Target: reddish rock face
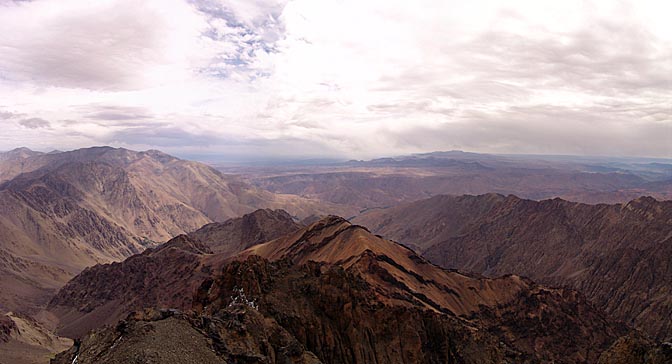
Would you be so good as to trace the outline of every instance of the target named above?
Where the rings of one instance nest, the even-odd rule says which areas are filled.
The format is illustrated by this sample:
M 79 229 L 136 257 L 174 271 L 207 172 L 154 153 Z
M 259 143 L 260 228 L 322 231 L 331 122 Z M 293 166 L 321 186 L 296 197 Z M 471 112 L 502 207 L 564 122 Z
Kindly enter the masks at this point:
M 271 263 L 252 256 L 247 261 L 230 263 L 221 277 L 204 283 L 196 295 L 195 308 L 198 312 L 212 314 L 234 302 L 240 291 L 245 292 L 246 300 L 254 303 L 260 312 L 274 319 L 311 351 L 327 363 L 365 363 L 374 362 L 397 363 L 499 363 L 505 360 L 518 363 L 536 363 L 554 361 L 558 363 L 590 363 L 596 361 L 601 351 L 607 348 L 625 329 L 610 322 L 574 294 L 553 292 L 540 288 L 523 292 L 511 302 L 493 307 L 483 307 L 467 317 L 431 310 L 418 305 L 392 303 L 356 271 L 323 263 L 309 263 L 297 266 L 286 260 Z
M 523 275 L 550 286 L 568 286 L 579 291 L 600 308 L 617 318 L 635 326 L 660 339 L 669 340 L 672 336 L 672 322 L 669 318 L 672 307 L 672 201 L 657 201 L 653 198 L 641 197 L 626 204 L 606 205 L 588 205 L 569 202 L 558 199 L 541 201 L 522 200 L 513 196 L 484 195 L 456 197 L 441 196 L 361 216 L 357 221 L 372 228 L 374 232 L 416 247 L 431 261 L 447 268 L 454 268 L 494 276 L 510 273 Z

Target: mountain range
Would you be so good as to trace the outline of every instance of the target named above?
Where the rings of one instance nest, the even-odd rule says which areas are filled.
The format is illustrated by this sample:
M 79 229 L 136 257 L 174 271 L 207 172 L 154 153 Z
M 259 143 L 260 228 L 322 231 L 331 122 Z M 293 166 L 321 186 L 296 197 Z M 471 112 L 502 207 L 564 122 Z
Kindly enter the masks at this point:
M 612 316 L 642 329 L 655 337 L 665 340 L 672 339 L 672 267 L 670 260 L 672 253 L 672 201 L 658 201 L 650 197 L 642 197 L 623 204 L 604 204 L 592 205 L 570 202 L 559 199 L 536 201 L 507 196 L 490 194 L 478 196 L 439 196 L 383 210 L 372 211 L 354 220 L 370 228 L 377 233 L 411 246 L 433 262 L 447 268 L 454 268 L 491 276 L 512 273 L 519 274 L 552 286 L 567 286 L 582 292 L 594 303 Z
M 672 204 L 664 200 L 671 169 L 664 161 L 545 158 L 446 152 L 316 166 L 304 165 L 225 169 L 184 160 L 156 151 L 136 152 L 120 148 L 97 147 L 65 152 L 40 153 L 23 148 L 0 154 L 0 364 L 91 363 L 547 363 L 672 364 L 670 271 Z M 461 194 L 474 191 L 518 193 L 530 199 L 494 193 L 479 195 L 441 195 L 447 191 Z M 654 195 L 613 203 L 644 190 Z M 560 199 L 556 196 L 591 202 L 605 200 L 611 203 L 589 204 Z
M 558 197 L 572 201 L 588 203 L 611 203 L 626 202 L 643 195 L 650 195 L 660 199 L 672 199 L 672 163 L 668 160 L 659 160 L 547 156 L 497 155 L 450 151 L 359 161 L 316 165 L 237 167 L 220 168 L 225 171 L 240 173 L 251 183 L 273 192 L 293 194 L 353 207 L 361 211 L 375 208 L 388 207 L 444 194 L 454 195 L 496 193 L 538 200 Z
M 623 336 L 627 341 L 629 329 L 596 309 L 580 294 L 573 290 L 548 288 L 516 275 L 488 278 L 439 268 L 405 247 L 372 234 L 366 229 L 335 216 L 328 216 L 308 226 L 265 243 L 255 245 L 229 256 L 225 253 L 212 253 L 213 241 L 200 241 L 185 235 L 175 238 L 157 250 L 129 258 L 124 262 L 98 266 L 83 272 L 69 283 L 50 303 L 50 309 L 61 316 L 60 334 L 81 337 L 81 332 L 93 329 L 95 334 L 85 335 L 71 350 L 59 355 L 55 362 L 114 363 L 141 353 L 148 358 L 182 363 L 185 341 L 197 347 L 189 350 L 211 363 L 383 363 L 542 363 L 594 363 L 611 352 L 610 346 Z M 118 309 L 111 316 L 126 318 L 118 324 L 101 328 L 103 318 L 111 317 L 109 306 Z M 645 350 L 663 358 L 663 349 L 647 344 Z M 646 343 L 646 339 L 631 331 L 632 341 Z M 176 350 L 164 351 L 156 340 Z M 281 219 L 284 212 L 274 212 Z
M 0 288 L 4 293 L 0 298 L 0 310 L 33 312 L 42 307 L 54 292 L 84 268 L 95 264 L 121 260 L 180 234 L 195 230 L 206 224 L 242 215 L 260 208 L 283 208 L 299 218 L 339 208 L 297 196 L 276 194 L 251 186 L 235 176 L 226 175 L 204 164 L 179 159 L 158 151 L 137 152 L 119 148 L 96 147 L 67 152 L 40 153 L 21 148 L 0 155 L 0 215 Z

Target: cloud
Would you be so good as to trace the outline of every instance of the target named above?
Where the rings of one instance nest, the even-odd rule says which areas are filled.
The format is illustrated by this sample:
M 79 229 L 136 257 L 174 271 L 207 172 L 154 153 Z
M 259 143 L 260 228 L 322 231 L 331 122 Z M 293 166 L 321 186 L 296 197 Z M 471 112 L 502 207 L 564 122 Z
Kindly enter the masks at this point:
M 49 86 L 111 90 L 140 88 L 168 78 L 182 76 L 192 43 L 197 39 L 204 24 L 191 7 L 181 1 L 176 0 L 135 2 L 127 0 L 90 2 L 71 0 L 59 1 L 59 7 L 52 7 L 46 0 L 28 2 L 0 4 L 0 48 L 4 49 L 0 62 L 0 71 L 5 79 L 16 82 L 30 82 L 40 86 Z
M 169 147 L 176 148 L 188 146 L 208 146 L 220 143 L 220 138 L 214 137 L 210 135 L 198 133 L 192 133 L 180 127 L 167 124 L 161 125 L 125 127 L 112 133 L 103 139 L 107 144 L 122 144 L 136 146 L 157 146 L 162 148 Z
M 447 149 L 478 150 L 486 150 L 497 153 L 507 153 L 514 148 L 519 153 L 556 154 L 559 149 L 566 154 L 588 155 L 592 154 L 622 156 L 642 154 L 647 155 L 669 155 L 671 147 L 669 141 L 672 137 L 670 125 L 663 122 L 644 122 L 633 129 L 631 125 L 633 118 L 628 111 L 614 111 L 611 107 L 595 108 L 588 111 L 546 106 L 531 106 L 511 109 L 501 113 L 468 112 L 463 115 L 461 120 L 433 127 L 414 126 L 410 125 L 405 130 L 379 130 L 386 140 L 390 140 L 392 148 L 404 148 L 408 146 L 419 148 L 437 149 L 442 146 Z M 666 114 L 663 118 L 672 117 L 672 110 L 664 110 L 658 110 Z M 605 115 L 609 115 L 609 121 L 604 121 Z
M 36 129 L 49 128 L 51 124 L 50 123 L 49 121 L 40 118 L 34 117 L 33 118 L 23 119 L 18 122 L 20 125 L 26 128 L 31 129 Z
M 89 119 L 115 121 L 122 120 L 139 120 L 152 118 L 151 113 L 145 108 L 140 107 L 118 106 L 107 105 L 108 106 L 89 105 L 81 110 L 86 112 L 85 117 Z
M 550 2 L 515 0 L 505 2 L 420 0 L 416 2 L 394 1 L 314 0 L 151 0 L 140 3 L 124 0 L 86 1 L 64 0 L 57 9 L 44 0 L 21 3 L 0 3 L 0 99 L 12 113 L 52 119 L 50 129 L 30 130 L 20 127 L 12 131 L 12 140 L 53 145 L 60 149 L 89 144 L 145 145 L 170 151 L 208 148 L 233 153 L 288 153 L 362 158 L 446 149 L 465 149 L 480 152 L 578 154 L 622 154 L 672 157 L 672 105 L 672 28 L 665 14 L 672 12 L 670 2 L 649 0 L 616 2 L 573 0 Z
M 11 112 L 5 111 L 0 111 L 0 120 L 5 120 L 14 118 L 18 116 L 17 114 Z

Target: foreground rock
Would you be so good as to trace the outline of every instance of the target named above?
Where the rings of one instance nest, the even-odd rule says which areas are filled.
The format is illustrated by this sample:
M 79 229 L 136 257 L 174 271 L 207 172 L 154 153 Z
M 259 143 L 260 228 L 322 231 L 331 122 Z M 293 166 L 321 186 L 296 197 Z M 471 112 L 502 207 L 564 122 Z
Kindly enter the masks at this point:
M 236 305 L 221 311 L 216 316 L 206 317 L 172 311 L 147 310 L 134 313 L 114 327 L 99 330 L 79 341 L 69 350 L 58 355 L 51 364 L 122 364 L 129 363 L 160 364 L 181 363 L 185 364 L 264 363 L 317 364 L 321 362 L 275 322 L 265 318 L 255 310 L 243 305 Z
M 621 338 L 616 342 L 605 352 L 600 357 L 599 364 L 667 364 L 672 363 L 672 343 L 657 344 L 637 334 L 634 334 L 629 336 Z

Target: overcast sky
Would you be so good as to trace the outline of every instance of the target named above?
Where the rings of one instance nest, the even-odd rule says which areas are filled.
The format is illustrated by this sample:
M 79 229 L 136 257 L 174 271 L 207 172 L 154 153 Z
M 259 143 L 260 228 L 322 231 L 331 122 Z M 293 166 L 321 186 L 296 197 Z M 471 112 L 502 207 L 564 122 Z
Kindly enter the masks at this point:
M 0 1 L 0 151 L 24 145 L 39 150 L 109 145 L 138 149 L 156 148 L 179 155 L 220 154 L 229 159 L 271 156 L 365 158 L 427 151 L 456 149 L 480 152 L 672 157 L 672 1 L 590 1 L 310 0 L 283 1 L 279 0 L 58 0 Z

